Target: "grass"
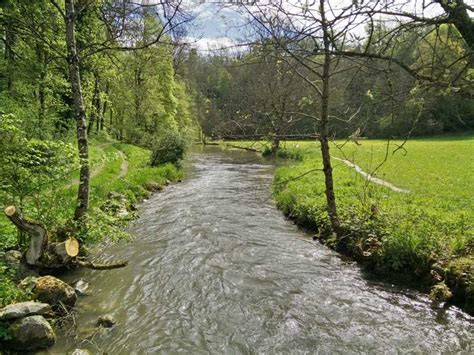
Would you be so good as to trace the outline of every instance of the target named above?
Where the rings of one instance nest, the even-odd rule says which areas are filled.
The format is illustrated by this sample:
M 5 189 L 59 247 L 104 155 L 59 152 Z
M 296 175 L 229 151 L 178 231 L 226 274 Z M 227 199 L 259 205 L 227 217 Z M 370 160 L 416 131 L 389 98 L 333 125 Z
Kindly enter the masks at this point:
M 96 242 L 104 237 L 116 238 L 126 236 L 118 231 L 127 224 L 128 220 L 119 220 L 113 216 L 107 216 L 100 208 L 106 201 L 110 192 L 125 194 L 130 204 L 135 203 L 151 194 L 146 189 L 146 185 L 151 182 L 159 186 L 163 186 L 169 181 L 175 181 L 181 178 L 181 173 L 173 164 L 167 164 L 156 167 L 149 166 L 150 151 L 133 145 L 117 143 L 97 143 L 90 145 L 91 170 L 94 175 L 91 179 L 90 202 L 90 218 L 88 222 L 87 235 L 78 235 L 77 237 L 84 242 L 91 243 Z M 23 209 L 28 217 L 42 221 L 51 232 L 56 227 L 62 225 L 73 216 L 77 191 L 77 184 L 70 182 L 77 180 L 78 172 L 77 171 L 70 174 L 67 179 L 58 182 L 56 186 L 46 188 L 34 199 L 28 200 Z M 12 281 L 12 277 L 5 265 L 0 262 L 0 303 L 0 307 L 22 297 Z M 0 217 L 0 251 L 17 246 L 17 233 L 15 228 L 1 212 Z M 128 162 L 128 168 L 123 177 L 121 176 L 122 155 L 125 155 Z M 41 200 L 41 207 L 37 208 L 36 200 Z M 2 206 L 7 202 L 2 201 Z
M 314 229 L 323 242 L 339 250 L 354 256 L 372 269 L 382 273 L 392 273 L 408 275 L 429 286 L 443 278 L 454 290 L 454 298 L 469 311 L 474 311 L 472 276 L 474 272 L 473 252 L 474 242 L 474 135 L 459 137 L 442 137 L 409 140 L 401 149 L 396 149 L 404 143 L 400 141 L 362 140 L 358 143 L 336 141 L 332 147 L 331 155 L 353 161 L 364 170 L 397 186 L 409 190 L 409 194 L 400 193 L 370 182 L 342 162 L 333 159 L 335 188 L 340 218 L 346 234 L 339 240 L 330 233 L 328 218 L 325 207 L 324 182 L 322 168 L 319 146 L 316 142 L 285 142 L 282 147 L 294 155 L 302 156 L 302 160 L 280 166 L 276 171 L 274 183 L 274 195 L 277 205 L 285 214 Z M 433 269 L 442 269 L 441 275 L 433 274 Z M 461 281 L 456 275 L 471 275 Z M 248 146 L 249 142 L 240 142 L 236 144 Z

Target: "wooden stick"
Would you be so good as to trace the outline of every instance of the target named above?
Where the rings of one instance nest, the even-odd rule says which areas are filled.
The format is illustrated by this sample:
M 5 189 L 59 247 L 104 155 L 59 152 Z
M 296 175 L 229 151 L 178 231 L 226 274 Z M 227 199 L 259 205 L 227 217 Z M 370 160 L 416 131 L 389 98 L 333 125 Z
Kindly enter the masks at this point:
M 120 262 L 121 263 L 106 264 L 94 263 L 90 261 L 84 260 L 76 260 L 75 263 L 80 266 L 88 268 L 95 270 L 108 270 L 126 267 L 128 265 L 128 261 Z
M 259 150 L 255 149 L 255 148 L 239 146 L 238 145 L 226 144 L 227 147 L 231 147 L 232 148 L 245 150 L 253 152 L 259 152 Z

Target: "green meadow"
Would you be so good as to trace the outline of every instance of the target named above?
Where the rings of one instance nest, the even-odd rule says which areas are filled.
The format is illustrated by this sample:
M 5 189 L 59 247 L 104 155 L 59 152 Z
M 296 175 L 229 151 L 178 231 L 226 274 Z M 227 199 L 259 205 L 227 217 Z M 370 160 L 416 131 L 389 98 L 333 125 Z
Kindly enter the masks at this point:
M 408 192 L 402 193 L 369 181 L 352 167 L 337 159 L 332 159 L 339 216 L 345 232 L 343 239 L 338 241 L 330 232 L 324 192 L 324 180 L 318 142 L 286 142 L 282 144 L 283 155 L 297 158 L 280 164 L 276 171 L 273 187 L 274 197 L 278 206 L 287 216 L 314 230 L 321 241 L 334 248 L 351 255 L 378 272 L 408 276 L 430 286 L 444 279 L 459 301 L 472 308 L 474 287 L 474 135 L 465 136 L 418 139 L 411 139 L 406 142 L 381 140 L 335 141 L 332 146 L 331 155 L 335 158 L 349 160 L 370 174 Z M 265 150 L 265 143 L 237 142 L 238 145 Z

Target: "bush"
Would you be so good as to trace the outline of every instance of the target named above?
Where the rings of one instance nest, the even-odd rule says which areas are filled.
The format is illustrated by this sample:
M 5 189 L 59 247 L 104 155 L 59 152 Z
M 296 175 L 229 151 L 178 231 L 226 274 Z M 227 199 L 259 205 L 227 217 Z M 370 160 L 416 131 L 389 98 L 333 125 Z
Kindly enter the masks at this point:
M 171 133 L 163 136 L 154 143 L 150 161 L 151 166 L 156 166 L 167 163 L 177 164 L 183 159 L 186 148 L 186 142 L 184 138 L 180 135 L 176 133 Z
M 284 148 L 279 148 L 276 153 L 276 157 L 280 158 L 281 159 L 289 159 L 298 161 L 302 161 L 303 160 L 303 156 L 301 152 L 294 150 L 282 149 Z M 274 154 L 271 148 L 266 146 L 262 153 L 262 156 L 267 157 L 273 156 Z

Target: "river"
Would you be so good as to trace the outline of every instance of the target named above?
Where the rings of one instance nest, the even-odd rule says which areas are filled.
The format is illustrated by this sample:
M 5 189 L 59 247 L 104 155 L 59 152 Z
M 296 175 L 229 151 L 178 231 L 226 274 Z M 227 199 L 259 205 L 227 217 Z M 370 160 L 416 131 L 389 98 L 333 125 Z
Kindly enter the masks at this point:
M 474 352 L 474 320 L 456 308 L 442 309 L 433 308 L 425 295 L 368 279 L 356 264 L 343 260 L 334 252 L 315 242 L 277 210 L 271 198 L 272 165 L 255 154 L 243 151 L 224 151 L 216 147 L 191 152 L 186 164 L 186 178 L 182 183 L 170 186 L 140 205 L 140 218 L 128 228 L 135 237 L 133 242 L 105 247 L 100 260 L 129 260 L 129 267 L 108 271 L 77 271 L 70 279 L 83 277 L 91 283 L 91 295 L 79 298 L 77 321 L 79 334 L 87 333 L 99 316 L 110 313 L 119 323 L 113 329 L 95 335 L 90 341 L 81 342 L 80 338 L 62 337 L 48 353 L 66 353 L 78 347 L 88 349 L 93 353 L 127 354 L 184 353 L 200 354 L 305 353 L 321 353 Z

